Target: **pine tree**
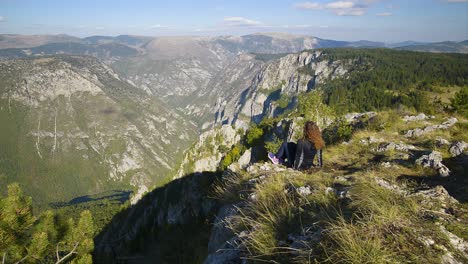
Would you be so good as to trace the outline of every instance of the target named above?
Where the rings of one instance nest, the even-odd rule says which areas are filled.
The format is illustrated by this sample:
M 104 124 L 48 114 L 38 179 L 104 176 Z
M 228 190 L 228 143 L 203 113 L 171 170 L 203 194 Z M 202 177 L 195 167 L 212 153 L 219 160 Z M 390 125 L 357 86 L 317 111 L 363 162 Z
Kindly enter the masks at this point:
M 59 222 L 56 215 L 51 211 L 46 211 L 37 218 L 33 215 L 32 198 L 24 195 L 19 185 L 15 183 L 8 186 L 8 192 L 7 197 L 0 199 L 0 258 L 2 264 L 11 263 L 36 263 L 41 262 L 47 259 L 49 262 L 54 260 L 56 264 L 72 261 L 72 263 L 92 263 L 91 253 L 94 247 L 93 237 L 95 232 L 93 220 L 90 211 L 84 210 L 81 214 L 77 224 L 70 218 L 63 227 Z

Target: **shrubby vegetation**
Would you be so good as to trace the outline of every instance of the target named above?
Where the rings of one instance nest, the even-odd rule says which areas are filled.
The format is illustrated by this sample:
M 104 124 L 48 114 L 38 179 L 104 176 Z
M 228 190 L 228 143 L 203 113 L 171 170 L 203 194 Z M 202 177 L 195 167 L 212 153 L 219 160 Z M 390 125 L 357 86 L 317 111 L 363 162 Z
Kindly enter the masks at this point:
M 18 184 L 15 183 L 8 186 L 8 193 L 6 197 L 0 199 L 0 256 L 4 263 L 63 263 L 67 262 L 76 263 L 92 263 L 91 253 L 94 247 L 93 237 L 95 230 L 91 213 L 87 210 L 81 212 L 77 223 L 71 218 L 67 220 L 60 218 L 51 211 L 46 211 L 39 216 L 33 215 L 32 198 L 24 195 Z
M 338 118 L 329 126 L 324 129 L 322 134 L 325 141 L 327 145 L 339 143 L 341 142 L 350 140 L 353 132 L 353 128 L 351 124 L 350 124 L 343 118 Z
M 225 155 L 220 163 L 220 170 L 224 170 L 230 165 L 234 162 L 238 160 L 241 156 L 241 155 L 244 150 L 245 149 L 243 145 L 239 144 L 235 144 L 232 149 Z
M 454 97 L 451 100 L 451 105 L 455 112 L 456 112 L 468 118 L 468 86 L 464 86 L 460 91 L 456 92 Z

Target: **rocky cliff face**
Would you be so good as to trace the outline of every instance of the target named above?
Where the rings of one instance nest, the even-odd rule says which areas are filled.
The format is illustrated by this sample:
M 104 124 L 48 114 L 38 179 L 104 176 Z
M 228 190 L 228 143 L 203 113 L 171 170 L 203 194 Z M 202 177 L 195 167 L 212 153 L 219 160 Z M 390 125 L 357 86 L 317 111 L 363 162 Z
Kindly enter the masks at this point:
M 24 183 L 28 192 L 34 194 L 35 200 L 41 203 L 69 199 L 82 195 L 104 191 L 114 188 L 131 188 L 137 190 L 140 195 L 168 176 L 192 138 L 194 126 L 174 111 L 169 111 L 162 102 L 145 94 L 139 89 L 125 82 L 106 65 L 91 57 L 67 56 L 53 56 L 34 59 L 9 60 L 0 62 L 0 120 L 2 124 L 0 157 L 1 155 L 0 170 L 8 178 L 0 178 L 2 182 L 18 181 Z
M 248 88 L 244 90 L 239 94 L 233 96 L 227 100 L 217 103 L 216 108 L 216 123 L 234 124 L 237 127 L 246 127 L 250 121 L 259 122 L 264 116 L 271 117 L 277 115 L 280 109 L 277 101 L 281 101 L 281 97 L 287 98 L 289 103 L 294 103 L 294 97 L 300 93 L 312 90 L 315 86 L 324 82 L 328 79 L 340 77 L 346 74 L 351 63 L 347 61 L 334 61 L 322 58 L 322 51 L 308 51 L 295 54 L 291 54 L 266 64 L 262 68 L 255 76 Z M 292 107 L 290 105 L 283 105 L 282 108 Z
M 201 134 L 197 142 L 186 151 L 184 158 L 176 176 L 179 178 L 191 173 L 214 172 L 218 170 L 221 160 L 228 151 L 236 144 L 240 141 L 242 135 L 231 126 L 229 125 L 226 125 L 207 131 Z

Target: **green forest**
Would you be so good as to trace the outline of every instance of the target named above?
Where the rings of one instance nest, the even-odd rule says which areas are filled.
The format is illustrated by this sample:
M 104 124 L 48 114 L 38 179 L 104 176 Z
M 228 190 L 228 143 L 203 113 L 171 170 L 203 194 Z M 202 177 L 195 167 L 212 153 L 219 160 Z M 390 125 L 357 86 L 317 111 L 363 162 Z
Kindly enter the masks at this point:
M 432 93 L 439 94 L 445 92 L 439 87 L 464 87 L 465 94 L 468 83 L 468 55 L 462 54 L 440 54 L 389 50 L 391 49 L 323 49 L 324 59 L 351 61 L 351 66 L 346 77 L 329 80 L 318 87 L 324 91 L 324 102 L 333 107 L 340 113 L 355 111 L 365 111 L 378 110 L 397 107 L 401 105 L 412 107 L 416 110 L 429 113 L 434 112 L 436 107 L 441 106 L 442 102 L 428 97 Z

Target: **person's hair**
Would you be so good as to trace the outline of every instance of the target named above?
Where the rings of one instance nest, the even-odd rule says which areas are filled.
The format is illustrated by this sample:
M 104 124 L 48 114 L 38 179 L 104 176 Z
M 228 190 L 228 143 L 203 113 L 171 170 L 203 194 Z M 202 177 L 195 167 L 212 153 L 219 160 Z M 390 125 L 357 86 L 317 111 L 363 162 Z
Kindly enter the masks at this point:
M 322 137 L 321 131 L 320 130 L 316 123 L 311 121 L 307 121 L 304 126 L 304 132 L 303 130 L 304 135 L 304 139 L 308 140 L 314 145 L 315 149 L 321 149 L 325 147 L 325 143 Z

